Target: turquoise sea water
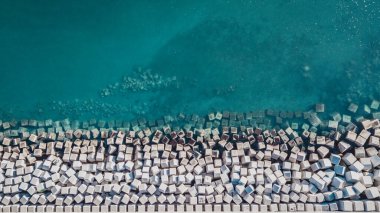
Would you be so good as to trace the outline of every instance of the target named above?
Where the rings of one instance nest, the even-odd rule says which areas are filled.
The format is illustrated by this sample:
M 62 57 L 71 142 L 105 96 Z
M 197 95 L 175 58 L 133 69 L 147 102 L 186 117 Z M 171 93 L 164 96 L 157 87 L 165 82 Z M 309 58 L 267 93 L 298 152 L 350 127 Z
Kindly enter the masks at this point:
M 309 0 L 255 1 L 241 0 L 225 1 L 186 1 L 161 0 L 119 1 L 88 0 L 84 1 L 0 0 L 0 119 L 22 118 L 55 119 L 71 118 L 76 119 L 100 118 L 111 119 L 130 119 L 139 117 L 156 118 L 180 112 L 202 114 L 215 110 L 246 111 L 266 109 L 287 110 L 308 110 L 314 103 L 324 102 L 328 111 L 344 111 L 350 101 L 357 103 L 370 103 L 370 99 L 380 99 L 380 2 L 373 0 L 345 0 L 329 1 Z

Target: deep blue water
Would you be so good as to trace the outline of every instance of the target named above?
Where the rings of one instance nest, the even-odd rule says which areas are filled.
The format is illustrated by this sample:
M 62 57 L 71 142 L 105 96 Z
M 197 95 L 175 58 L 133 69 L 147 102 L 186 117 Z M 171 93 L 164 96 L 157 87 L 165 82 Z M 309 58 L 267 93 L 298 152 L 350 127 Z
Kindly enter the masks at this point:
M 92 118 L 127 119 L 138 117 L 156 118 L 169 114 L 176 114 L 180 112 L 202 114 L 215 110 L 247 111 L 264 109 L 291 110 L 307 110 L 315 103 L 324 102 L 330 111 L 343 111 L 349 102 L 368 103 L 373 99 L 380 99 L 380 1 L 356 0 L 319 1 L 315 0 L 249 1 L 219 1 L 215 0 L 187 1 L 160 0 L 120 1 L 89 0 L 85 1 L 1 0 L 0 8 L 0 119 L 20 118 L 57 119 L 67 118 L 84 119 Z

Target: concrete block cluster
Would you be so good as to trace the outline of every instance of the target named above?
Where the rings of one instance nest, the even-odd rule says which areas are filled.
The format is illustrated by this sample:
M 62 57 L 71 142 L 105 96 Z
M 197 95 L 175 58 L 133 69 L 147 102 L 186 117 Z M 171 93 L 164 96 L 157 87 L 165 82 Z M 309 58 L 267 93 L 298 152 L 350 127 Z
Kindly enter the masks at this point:
M 355 120 L 347 119 L 349 115 L 331 114 L 331 120 L 320 119 L 325 110 L 324 105 L 317 105 L 316 112 L 284 114 L 271 111 L 252 113 L 216 112 L 203 117 L 179 115 L 175 118 L 165 117 L 162 121 L 148 122 L 143 119 L 130 123 L 115 121 L 71 121 L 67 119 L 60 121 L 44 120 L 0 121 L 0 208 L 4 211 L 38 212 L 47 211 L 211 211 L 380 211 L 380 154 L 380 123 L 378 118 L 361 116 Z

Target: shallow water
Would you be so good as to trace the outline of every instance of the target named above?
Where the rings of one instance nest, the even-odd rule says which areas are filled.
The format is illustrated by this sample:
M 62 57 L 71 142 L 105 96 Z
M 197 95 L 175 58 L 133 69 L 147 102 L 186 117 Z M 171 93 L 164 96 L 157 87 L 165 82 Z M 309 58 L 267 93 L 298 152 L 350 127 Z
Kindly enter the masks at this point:
M 357 103 L 370 103 L 371 99 L 380 99 L 380 1 L 313 1 L 309 0 L 259 1 L 111 1 L 4 1 L 0 2 L 0 119 L 18 118 L 59 119 L 65 118 L 82 119 L 94 118 L 119 119 L 130 119 L 138 117 L 158 118 L 168 114 L 176 114 L 180 112 L 202 114 L 217 110 L 245 111 L 266 109 L 289 110 L 308 110 L 314 103 L 324 102 L 328 111 L 344 111 L 350 101 Z

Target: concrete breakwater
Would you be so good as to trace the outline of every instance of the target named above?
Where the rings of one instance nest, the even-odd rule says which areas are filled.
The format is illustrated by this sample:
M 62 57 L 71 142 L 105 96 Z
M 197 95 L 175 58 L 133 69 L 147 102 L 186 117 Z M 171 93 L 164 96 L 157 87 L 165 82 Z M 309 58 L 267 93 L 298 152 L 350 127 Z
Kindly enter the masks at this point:
M 374 101 L 369 105 L 361 106 L 351 103 L 345 113 L 325 114 L 325 104 L 316 104 L 315 109 L 305 112 L 280 113 L 272 110 L 242 113 L 230 112 L 212 112 L 205 116 L 190 115 L 166 116 L 161 120 L 149 121 L 142 119 L 133 122 L 92 120 L 86 121 L 21 120 L 1 121 L 0 146 L 1 167 L 0 171 L 1 207 L 3 211 L 178 211 L 231 211 L 379 211 L 380 158 L 379 154 L 380 140 L 379 102 Z

